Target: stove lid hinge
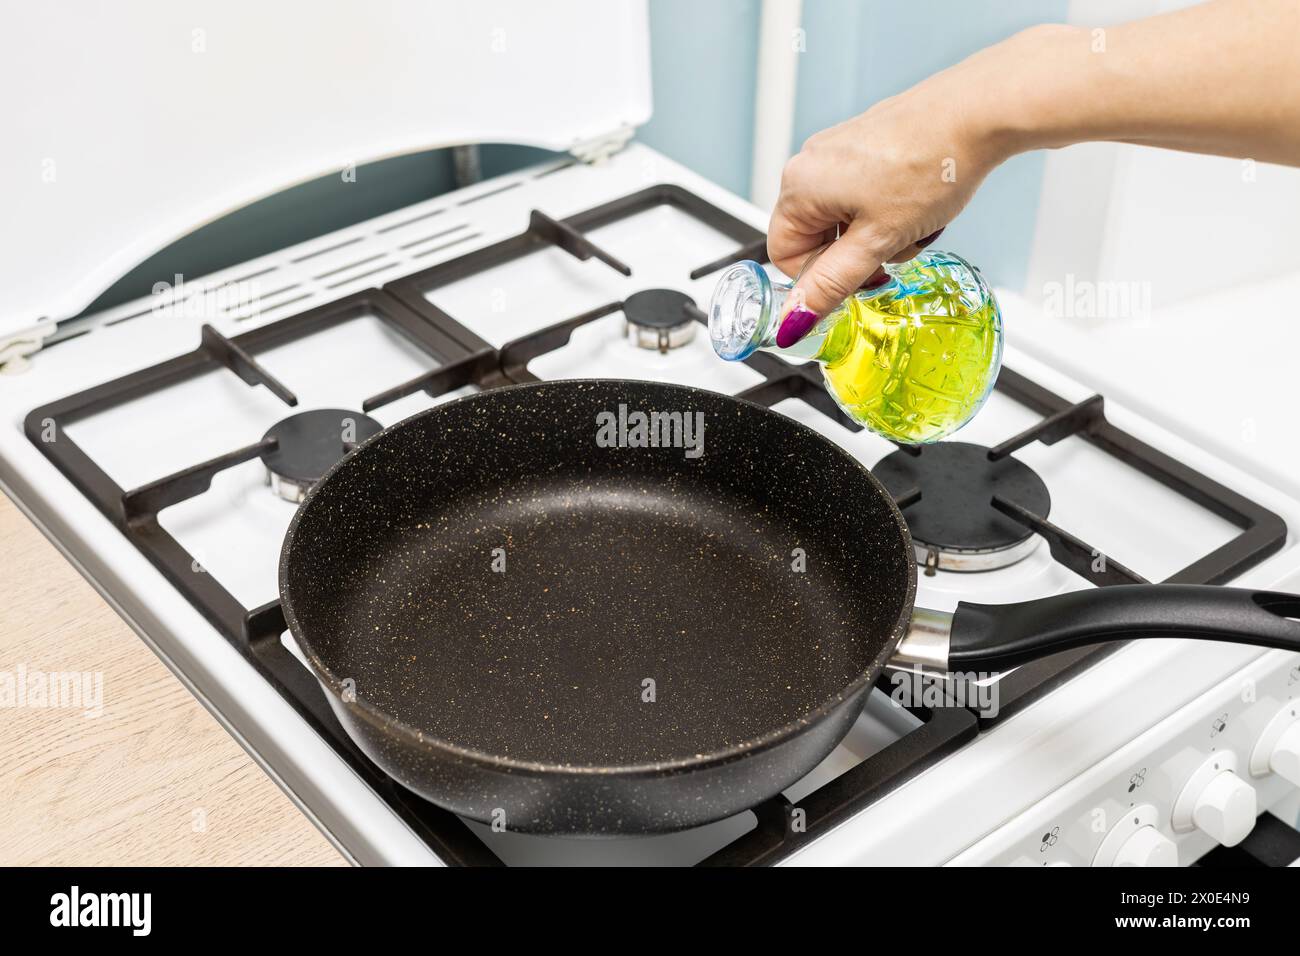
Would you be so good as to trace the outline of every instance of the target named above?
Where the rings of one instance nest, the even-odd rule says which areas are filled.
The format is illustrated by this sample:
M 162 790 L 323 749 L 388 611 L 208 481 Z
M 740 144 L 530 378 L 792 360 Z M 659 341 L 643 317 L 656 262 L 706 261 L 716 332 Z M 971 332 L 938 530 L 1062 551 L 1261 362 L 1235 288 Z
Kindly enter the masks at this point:
M 46 340 L 57 330 L 57 322 L 41 320 L 28 327 L 0 336 L 0 374 L 14 374 L 25 370 L 30 365 L 29 358 L 43 347 Z
M 597 163 L 606 159 L 620 151 L 629 143 L 636 129 L 631 126 L 622 126 L 609 133 L 575 143 L 568 151 L 583 163 Z

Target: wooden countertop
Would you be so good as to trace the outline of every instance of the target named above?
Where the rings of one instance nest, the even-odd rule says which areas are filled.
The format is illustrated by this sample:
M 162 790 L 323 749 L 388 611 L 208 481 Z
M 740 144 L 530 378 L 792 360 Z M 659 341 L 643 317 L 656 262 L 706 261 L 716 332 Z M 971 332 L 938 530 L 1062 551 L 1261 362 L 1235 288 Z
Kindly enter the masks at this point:
M 6 497 L 0 495 L 0 717 L 0 865 L 339 865 L 346 861 L 99 595 Z M 38 688 L 51 686 L 38 676 L 68 671 L 82 676 L 80 707 L 42 704 Z M 68 703 L 72 685 L 64 685 L 63 702 Z M 96 680 L 102 680 L 102 695 L 95 695 Z

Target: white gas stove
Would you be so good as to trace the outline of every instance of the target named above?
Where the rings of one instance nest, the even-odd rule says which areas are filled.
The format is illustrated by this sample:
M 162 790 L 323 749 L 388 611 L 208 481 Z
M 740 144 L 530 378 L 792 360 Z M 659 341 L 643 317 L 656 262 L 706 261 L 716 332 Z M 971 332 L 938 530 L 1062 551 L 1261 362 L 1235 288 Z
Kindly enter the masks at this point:
M 751 396 L 824 432 L 871 466 L 896 449 L 881 438 L 848 428 L 810 400 L 809 380 L 718 361 L 702 333 L 663 351 L 629 335 L 621 309 L 578 324 L 548 349 L 521 348 L 536 333 L 650 289 L 670 289 L 706 303 L 713 273 L 691 280 L 691 271 L 736 253 L 738 243 L 673 202 L 657 202 L 581 234 L 632 274 L 544 243 L 526 257 L 476 272 L 474 254 L 526 231 L 533 209 L 561 221 L 670 183 L 758 231 L 766 222 L 761 212 L 644 147 L 633 145 L 600 164 L 554 163 L 454 193 L 191 283 L 187 300 L 131 302 L 96 318 L 91 331 L 46 347 L 23 373 L 6 377 L 0 400 L 8 426 L 0 436 L 0 474 L 7 490 L 343 849 L 360 862 L 431 862 L 438 858 L 444 813 L 429 822 L 355 768 L 260 674 L 203 607 L 61 472 L 51 451 L 69 439 L 120 489 L 136 490 L 254 444 L 277 422 L 312 408 L 363 409 L 384 425 L 482 386 L 472 381 L 431 396 L 421 390 L 370 408 L 366 401 L 444 366 L 385 322 L 365 292 L 384 279 L 406 297 L 436 278 L 430 301 L 480 342 L 515 357 L 538 352 L 522 368 L 540 378 L 596 375 L 664 380 Z M 798 807 L 855 769 L 861 779 L 839 796 L 857 807 L 848 814 L 830 813 L 803 838 L 776 848 L 755 845 L 763 830 L 750 815 L 670 837 L 592 843 L 496 834 L 458 822 L 504 861 L 696 862 L 718 851 L 750 857 L 805 862 L 942 863 L 991 838 L 1003 854 L 1042 835 L 1037 819 L 999 837 L 999 828 L 1067 790 L 1186 707 L 1195 716 L 1167 728 L 1208 754 L 1232 739 L 1240 776 L 1256 786 L 1263 810 L 1295 790 L 1275 774 L 1251 778 L 1248 745 L 1296 688 L 1286 683 L 1297 657 L 1245 647 L 1165 640 L 1129 645 L 1085 669 L 1052 668 L 1011 690 L 1020 672 L 963 701 L 972 707 L 901 708 L 891 677 L 843 746 L 785 797 Z M 1243 535 L 1240 527 L 1076 434 L 1050 446 L 1036 441 L 1014 452 L 1051 490 L 1050 522 L 1149 580 L 1164 580 Z M 212 472 L 210 489 L 168 496 L 155 521 L 193 560 L 191 575 L 214 581 L 250 612 L 275 602 L 279 546 L 295 505 L 272 492 L 264 463 L 255 455 Z M 252 387 L 222 364 L 101 410 L 91 407 L 52 427 L 49 448 L 40 434 L 70 395 L 195 350 L 205 323 L 230 339 L 361 297 L 343 321 L 255 352 L 257 366 L 298 398 L 291 409 L 267 387 Z M 920 574 L 918 605 L 951 610 L 960 599 L 1003 603 L 1090 585 L 1038 539 L 1028 556 L 996 571 Z M 1105 405 L 1108 422 L 1297 528 L 1300 503 L 1120 407 Z M 1043 421 L 1041 413 L 1000 389 L 960 440 L 993 446 Z M 1300 554 L 1288 534 L 1272 557 L 1254 558 L 1234 582 L 1300 589 Z M 1012 373 L 1072 404 L 1090 398 L 1091 390 L 1019 352 L 1011 342 L 1004 360 Z M 1244 674 L 1258 674 L 1258 701 L 1233 705 Z M 1195 855 L 1209 848 L 1203 833 L 1176 834 L 1167 832 Z M 252 274 L 270 296 L 218 296 L 217 289 L 245 289 Z M 1220 711 L 1229 713 L 1228 735 L 1207 736 Z M 1061 841 L 1051 861 L 1086 862 L 1087 845 L 1069 860 Z M 1144 752 L 1120 767 L 1132 775 L 1154 759 Z M 1155 793 L 1159 770 L 1151 767 L 1145 793 Z
M 351 410 L 384 425 L 476 389 L 526 380 L 586 376 L 661 380 L 744 395 L 821 430 L 871 467 L 898 449 L 844 423 L 811 373 L 764 355 L 745 365 L 716 360 L 696 321 L 721 264 L 761 251 L 766 214 L 644 146 L 592 135 L 602 162 L 553 162 L 448 194 L 40 334 L 46 345 L 0 380 L 0 484 L 341 849 L 359 863 L 1070 863 L 1167 861 L 1170 844 L 1189 863 L 1215 844 L 1187 812 L 1186 784 L 1217 758 L 1256 794 L 1255 808 L 1295 822 L 1298 787 L 1273 770 L 1271 750 L 1288 746 L 1289 713 L 1300 696 L 1300 656 L 1242 646 L 1174 640 L 1140 641 L 1109 653 L 1063 655 L 963 689 L 959 703 L 891 671 L 846 740 L 823 764 L 779 798 L 718 824 L 664 837 L 582 842 L 493 832 L 428 805 L 391 782 L 347 745 L 285 632 L 277 608 L 276 560 L 295 506 L 291 476 L 268 473 L 263 435 L 295 414 L 323 408 Z M 970 556 L 923 548 L 917 605 L 950 611 L 959 600 L 1000 603 L 1128 580 L 1198 580 L 1300 591 L 1300 500 L 1120 405 L 1021 350 L 1011 335 L 999 388 L 960 440 L 1009 451 L 1044 483 L 1051 505 L 1005 517 L 1017 561 L 977 573 L 948 570 Z M 1001 292 L 1014 330 L 1022 300 Z M 803 829 L 789 828 L 792 810 L 802 810 Z

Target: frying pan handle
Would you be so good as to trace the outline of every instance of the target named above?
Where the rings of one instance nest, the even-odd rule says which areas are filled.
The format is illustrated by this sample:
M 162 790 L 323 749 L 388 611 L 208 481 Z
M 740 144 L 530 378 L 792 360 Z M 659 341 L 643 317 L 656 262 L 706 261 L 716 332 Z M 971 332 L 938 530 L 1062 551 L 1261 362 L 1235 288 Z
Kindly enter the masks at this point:
M 1059 651 L 1099 643 L 1145 637 L 1181 637 L 1251 644 L 1300 652 L 1300 595 L 1215 586 L 1162 584 L 1158 585 L 1123 585 L 1067 593 L 1021 603 L 1002 605 L 959 603 L 948 634 L 947 665 L 951 671 L 1001 671 Z

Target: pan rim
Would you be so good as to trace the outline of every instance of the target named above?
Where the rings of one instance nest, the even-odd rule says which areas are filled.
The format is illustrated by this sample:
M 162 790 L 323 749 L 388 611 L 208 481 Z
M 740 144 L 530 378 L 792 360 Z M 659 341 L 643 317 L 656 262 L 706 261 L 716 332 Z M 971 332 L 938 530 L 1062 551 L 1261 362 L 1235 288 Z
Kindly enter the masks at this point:
M 865 465 L 837 443 L 815 429 L 763 405 L 733 395 L 690 386 L 641 379 L 581 378 L 519 383 L 478 391 L 415 413 L 371 436 L 333 466 L 311 487 L 293 515 L 282 544 L 278 567 L 278 590 L 286 624 L 314 676 L 335 702 L 385 735 L 398 737 L 403 745 L 508 772 L 550 777 L 560 775 L 636 778 L 690 772 L 721 765 L 758 754 L 789 741 L 819 724 L 849 699 L 874 683 L 902 637 L 914 611 L 917 578 L 910 531 L 892 496 Z M 485 400 L 498 393 L 550 388 L 570 388 L 584 386 L 650 387 L 703 395 L 749 407 L 761 414 L 778 418 L 785 427 L 801 430 L 827 446 L 875 487 L 899 529 L 908 572 L 900 613 L 883 648 L 848 684 L 807 712 L 758 736 L 693 756 L 632 764 L 578 765 L 512 758 L 462 745 L 425 732 L 369 702 L 353 691 L 350 701 L 344 693 L 343 680 L 334 673 L 304 635 L 286 585 L 289 559 L 301 519 L 323 488 L 366 447 L 389 434 L 453 406 Z

